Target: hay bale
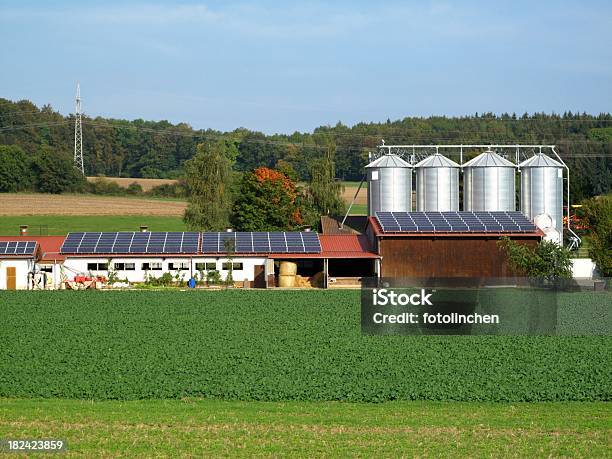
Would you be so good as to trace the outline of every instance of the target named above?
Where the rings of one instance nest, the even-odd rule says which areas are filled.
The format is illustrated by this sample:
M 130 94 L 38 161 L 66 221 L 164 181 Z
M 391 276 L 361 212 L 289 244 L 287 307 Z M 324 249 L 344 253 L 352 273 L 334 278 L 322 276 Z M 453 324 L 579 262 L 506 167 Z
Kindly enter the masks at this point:
M 282 261 L 280 264 L 279 273 L 281 276 L 286 275 L 291 276 L 295 276 L 297 273 L 297 264 L 293 262 L 287 261 Z
M 312 286 L 309 279 L 301 276 L 300 275 L 296 275 L 295 277 L 296 281 L 296 286 L 301 287 L 311 288 Z
M 287 275 L 281 274 L 279 277 L 279 284 L 278 282 L 279 287 L 294 287 L 295 285 L 295 275 Z

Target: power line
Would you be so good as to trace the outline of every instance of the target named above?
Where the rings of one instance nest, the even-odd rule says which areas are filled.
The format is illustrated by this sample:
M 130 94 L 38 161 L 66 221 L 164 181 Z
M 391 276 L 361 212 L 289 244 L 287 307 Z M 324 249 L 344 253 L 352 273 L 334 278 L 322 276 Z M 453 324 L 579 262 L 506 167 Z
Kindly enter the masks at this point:
M 86 119 L 85 124 L 101 127 L 120 129 L 134 129 L 146 132 L 150 132 L 158 134 L 171 135 L 178 135 L 190 137 L 202 137 L 202 130 L 189 133 L 171 128 L 157 129 L 131 125 L 118 125 L 106 122 L 95 121 Z M 343 133 L 342 135 L 353 137 L 382 137 L 406 139 L 406 134 L 400 133 L 389 135 L 389 133 L 365 134 L 355 134 Z M 485 131 L 455 130 L 457 131 L 443 131 L 447 132 L 486 134 L 494 137 L 499 140 L 500 133 Z M 438 136 L 434 138 L 442 140 L 456 140 L 457 136 L 452 136 L 442 137 Z M 573 141 L 596 143 L 609 143 L 605 142 L 578 139 Z M 227 132 L 219 135 L 219 138 L 225 138 L 232 135 L 232 132 Z M 419 139 L 431 139 L 435 133 L 431 131 L 427 131 L 432 133 L 432 137 L 419 137 Z M 317 135 L 309 134 L 304 135 L 311 138 Z M 281 141 L 284 143 L 296 144 L 296 142 L 291 142 Z M 428 133 L 420 130 L 421 135 Z M 264 142 L 277 142 L 275 141 L 265 140 Z M 416 127 L 411 130 L 418 130 Z M 292 137 L 283 135 L 282 137 Z M 463 143 L 471 142 L 468 140 Z
M 4 126 L 0 127 L 0 131 L 11 131 L 25 129 L 32 127 L 49 127 L 62 125 L 70 123 L 70 120 L 61 120 L 63 121 L 51 122 L 30 123 L 16 126 Z
M 111 129 L 125 129 L 151 133 L 157 135 L 177 136 L 205 140 L 231 140 L 232 133 L 211 134 L 201 131 L 186 132 L 175 129 L 158 129 L 136 126 L 132 124 L 122 125 L 84 119 L 82 123 L 96 127 Z M 282 146 L 291 146 L 321 150 L 326 150 L 327 146 L 305 142 L 294 142 L 282 140 L 256 139 L 243 139 L 237 139 L 240 143 L 255 143 Z M 45 127 L 58 126 L 70 123 L 70 118 L 61 121 L 53 122 L 30 123 L 22 125 L 0 127 L 0 132 L 12 131 L 34 127 Z M 410 142 L 441 142 L 450 140 L 461 143 L 473 143 L 475 139 L 459 139 L 455 136 L 449 137 L 409 137 Z M 607 142 L 583 139 L 566 140 L 562 139 L 555 142 L 559 147 L 563 146 L 580 144 L 607 145 L 612 144 L 612 142 Z M 346 151 L 363 152 L 377 147 L 373 146 L 338 145 L 338 147 Z M 606 154 L 582 153 L 584 154 L 571 154 L 577 157 L 606 157 L 611 156 Z M 501 137 L 497 133 L 474 131 L 480 134 L 487 134 L 494 142 L 498 142 Z M 407 135 L 398 134 L 394 136 L 385 135 L 389 139 L 396 138 L 406 142 Z M 504 141 L 511 144 L 524 142 L 518 138 Z M 373 135 L 367 137 L 382 137 Z

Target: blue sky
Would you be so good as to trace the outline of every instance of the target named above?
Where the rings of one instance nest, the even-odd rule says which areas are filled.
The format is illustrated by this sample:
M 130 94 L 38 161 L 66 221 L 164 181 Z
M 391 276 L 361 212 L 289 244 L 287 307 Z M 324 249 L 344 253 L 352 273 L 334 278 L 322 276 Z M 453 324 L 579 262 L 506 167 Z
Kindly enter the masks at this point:
M 184 121 L 196 128 L 231 130 L 241 126 L 270 133 L 308 131 L 319 125 L 404 118 L 408 116 L 469 115 L 478 112 L 586 111 L 593 114 L 612 110 L 612 2 L 476 1 L 368 2 L 364 1 L 308 2 L 269 1 L 253 2 L 214 1 L 208 2 L 71 2 L 0 1 L 0 39 L 1 46 L 0 97 L 31 100 L 37 104 L 50 103 L 63 114 L 72 111 L 76 80 L 81 83 L 84 110 L 88 115 L 133 119 Z

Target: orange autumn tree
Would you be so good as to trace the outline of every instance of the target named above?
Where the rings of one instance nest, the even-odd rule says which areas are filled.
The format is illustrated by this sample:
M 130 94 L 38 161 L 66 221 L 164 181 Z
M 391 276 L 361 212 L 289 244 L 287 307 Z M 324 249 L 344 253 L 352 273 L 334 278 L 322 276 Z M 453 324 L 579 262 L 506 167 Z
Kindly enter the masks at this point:
M 238 231 L 274 231 L 297 230 L 308 224 L 312 224 L 316 217 L 309 207 L 301 191 L 293 181 L 283 172 L 265 167 L 259 167 L 252 172 L 244 174 L 238 195 L 233 208 L 232 224 Z

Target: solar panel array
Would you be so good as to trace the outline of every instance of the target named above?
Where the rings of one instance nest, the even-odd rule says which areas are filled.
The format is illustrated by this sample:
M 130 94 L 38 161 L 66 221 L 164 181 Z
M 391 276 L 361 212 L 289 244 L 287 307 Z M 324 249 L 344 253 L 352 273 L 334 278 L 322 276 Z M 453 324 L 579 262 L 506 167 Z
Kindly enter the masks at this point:
M 229 241 L 230 248 L 233 243 L 233 248 L 236 253 L 321 253 L 321 246 L 317 233 L 311 232 L 204 232 L 202 235 L 202 253 L 224 253 L 228 251 L 227 241 Z
M 320 241 L 317 234 L 312 232 L 206 232 L 201 234 L 196 232 L 85 232 L 83 233 L 69 233 L 62 246 L 61 253 L 70 254 L 199 254 L 200 236 L 202 240 L 201 248 L 203 253 L 226 253 L 231 246 L 226 246 L 226 241 L 231 241 L 235 253 L 321 253 Z
M 72 254 L 161 254 L 198 253 L 199 239 L 200 234 L 196 232 L 85 232 L 83 233 L 69 233 L 64 242 L 61 249 L 61 253 Z
M 461 212 L 377 212 L 376 217 L 383 230 L 387 232 L 505 232 L 511 233 L 532 232 L 536 230 L 536 226 L 520 212 L 496 211 L 482 211 L 478 212 L 465 211 Z
M 0 242 L 0 255 L 33 255 L 36 247 L 36 241 L 12 241 L 8 242 L 4 242 Z

